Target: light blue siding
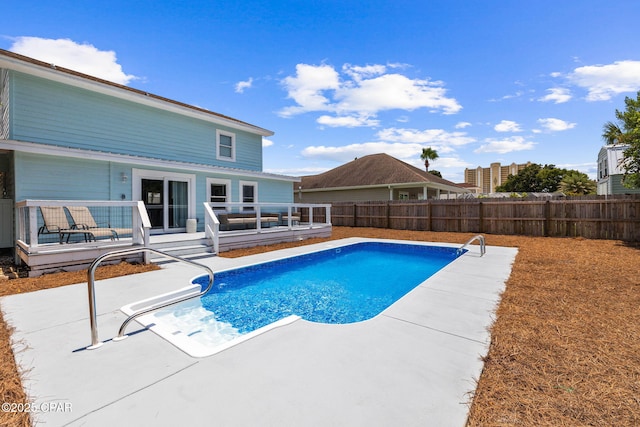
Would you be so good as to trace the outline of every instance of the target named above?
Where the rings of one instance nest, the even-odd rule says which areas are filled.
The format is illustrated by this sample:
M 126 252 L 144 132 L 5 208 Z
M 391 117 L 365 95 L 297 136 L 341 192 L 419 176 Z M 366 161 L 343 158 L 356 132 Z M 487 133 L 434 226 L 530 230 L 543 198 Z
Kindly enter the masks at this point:
M 113 97 L 12 71 L 12 123 L 9 138 L 17 140 L 69 147 L 170 160 L 258 171 L 262 171 L 262 136 L 237 130 Z M 236 134 L 236 162 L 231 162 L 216 160 L 216 128 Z
M 109 163 L 103 162 L 32 154 L 15 152 L 15 176 L 16 200 L 33 199 L 66 200 L 110 200 L 109 177 Z
M 132 168 L 183 174 L 195 174 L 196 196 L 195 205 L 198 228 L 202 232 L 204 221 L 204 210 L 203 205 L 207 196 L 206 178 L 230 179 L 232 184 L 231 202 L 239 202 L 239 181 L 258 182 L 258 202 L 293 203 L 291 182 L 264 178 L 259 178 L 241 175 L 233 176 L 211 172 L 194 172 L 187 169 L 157 168 L 123 163 L 15 152 L 16 200 L 34 199 L 55 200 L 132 200 Z M 123 173 L 127 178 L 123 183 Z
M 293 203 L 293 194 L 291 182 L 287 182 L 271 180 L 260 181 L 259 188 L 259 202 Z

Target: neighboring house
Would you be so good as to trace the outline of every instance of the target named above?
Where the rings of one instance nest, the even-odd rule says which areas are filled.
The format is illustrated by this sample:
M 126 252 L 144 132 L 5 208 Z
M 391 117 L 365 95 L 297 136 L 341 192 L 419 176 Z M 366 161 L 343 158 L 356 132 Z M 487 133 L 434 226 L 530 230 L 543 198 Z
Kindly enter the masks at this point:
M 469 192 L 454 183 L 431 174 L 386 154 L 375 154 L 360 158 L 321 174 L 310 176 L 304 176 L 299 184 L 294 185 L 294 200 L 299 203 L 322 203 L 346 201 L 403 200 L 437 198 L 442 196 Z
M 489 168 L 478 167 L 474 169 L 466 168 L 464 174 L 465 183 L 469 189 L 476 187 L 480 188 L 480 191 L 473 191 L 477 193 L 495 193 L 498 186 L 502 185 L 506 182 L 509 175 L 516 175 L 523 169 L 531 164 L 530 162 L 523 164 L 519 164 L 513 163 L 509 165 L 503 166 L 499 162 L 491 163 Z
M 273 135 L 272 131 L 220 114 L 76 72 L 0 49 L 0 182 L 4 200 L 20 201 L 28 199 L 64 200 L 143 201 L 147 208 L 154 233 L 185 232 L 188 219 L 197 219 L 197 230 L 203 231 L 204 202 L 259 202 L 292 203 L 291 185 L 300 179 L 263 172 L 262 137 Z M 3 213 L 0 231 L 14 220 Z
M 622 184 L 622 180 L 625 173 L 624 167 L 620 165 L 624 157 L 623 152 L 629 146 L 625 145 L 606 145 L 600 149 L 597 162 L 598 167 L 597 176 L 597 195 L 604 195 L 627 194 L 640 194 L 640 189 L 631 189 L 626 187 Z
M 465 183 L 457 183 L 457 185 L 468 190 L 472 193 L 477 194 L 482 193 L 482 188 L 473 183 L 463 182 Z

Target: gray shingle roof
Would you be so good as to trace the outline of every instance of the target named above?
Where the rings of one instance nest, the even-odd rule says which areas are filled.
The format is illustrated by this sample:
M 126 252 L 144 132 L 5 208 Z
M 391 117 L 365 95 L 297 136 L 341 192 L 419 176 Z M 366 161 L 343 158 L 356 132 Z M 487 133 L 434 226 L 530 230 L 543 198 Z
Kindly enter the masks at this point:
M 411 183 L 431 183 L 450 186 L 457 186 L 452 182 L 438 177 L 386 154 L 382 153 L 365 156 L 359 158 L 321 174 L 309 176 L 303 176 L 301 185 L 304 190 L 315 189 L 321 189 L 341 187 L 354 187 Z

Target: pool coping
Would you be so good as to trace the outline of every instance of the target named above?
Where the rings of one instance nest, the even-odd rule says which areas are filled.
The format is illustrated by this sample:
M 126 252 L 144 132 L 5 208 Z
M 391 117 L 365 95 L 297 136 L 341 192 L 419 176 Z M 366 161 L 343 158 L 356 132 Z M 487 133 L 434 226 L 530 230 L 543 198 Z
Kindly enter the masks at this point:
M 488 246 L 486 256 L 480 257 L 476 245 L 470 251 L 431 277 L 372 320 L 350 325 L 323 325 L 299 320 L 256 337 L 208 358 L 194 359 L 148 330 L 131 325 L 132 337 L 117 343 L 107 337 L 105 345 L 94 351 L 85 350 L 90 340 L 85 283 L 2 298 L 0 304 L 7 322 L 15 328 L 12 338 L 17 363 L 25 375 L 23 385 L 36 406 L 51 402 L 70 402 L 73 411 L 37 413 L 34 419 L 52 425 L 106 425 L 124 417 L 137 424 L 171 425 L 177 423 L 196 425 L 391 425 L 465 425 L 469 398 L 475 387 L 489 343 L 489 326 L 518 249 Z M 193 277 L 193 269 L 170 263 L 160 271 L 97 282 L 99 334 L 112 338 L 125 317 L 119 308 L 129 301 L 135 301 L 175 289 L 177 283 Z M 214 257 L 198 260 L 216 271 L 332 247 L 341 242 L 372 241 L 406 241 L 351 238 L 234 259 Z M 460 245 L 411 241 L 415 243 L 456 247 Z M 202 408 L 214 408 L 203 419 Z
M 173 324 L 155 316 L 156 311 L 139 317 L 135 320 L 147 329 L 152 331 L 166 340 L 180 350 L 192 357 L 198 358 L 211 356 L 265 333 L 273 329 L 286 326 L 302 318 L 297 315 L 290 315 L 273 322 L 248 333 L 246 333 L 212 347 L 190 338 L 189 331 L 185 331 L 179 325 Z M 196 294 L 200 292 L 201 286 L 193 283 L 199 276 L 194 276 L 190 280 L 191 285 L 172 291 L 131 303 L 121 307 L 121 311 L 129 317 L 138 311 L 150 308 L 166 302 L 183 297 L 189 294 Z M 226 269 L 221 269 L 216 272 L 216 276 L 220 273 L 290 259 L 306 255 L 335 250 L 364 243 L 381 242 L 380 240 L 370 240 L 366 242 L 344 242 L 319 250 L 312 250 L 297 254 L 274 258 L 267 261 L 262 261 Z M 383 243 L 402 245 L 408 245 L 428 247 L 457 248 L 446 244 L 435 245 L 422 242 L 396 241 L 387 240 Z M 405 295 L 370 319 L 382 315 Z M 468 249 L 464 249 L 462 254 L 452 260 L 442 268 L 457 260 Z M 195 304 L 197 298 L 181 303 L 183 304 Z M 407 292 L 407 294 L 417 287 L 423 285 L 429 277 Z M 214 287 L 218 279 L 214 276 Z M 117 339 L 125 339 L 127 335 L 122 337 Z M 168 306 L 164 311 L 171 310 Z

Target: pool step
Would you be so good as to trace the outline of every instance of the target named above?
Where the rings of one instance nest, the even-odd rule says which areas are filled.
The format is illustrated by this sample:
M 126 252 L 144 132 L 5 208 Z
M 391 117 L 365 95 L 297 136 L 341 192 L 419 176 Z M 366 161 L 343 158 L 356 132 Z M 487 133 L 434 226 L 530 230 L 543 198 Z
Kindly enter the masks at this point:
M 151 248 L 176 256 L 182 257 L 188 259 L 194 259 L 213 256 L 213 249 L 208 239 L 202 238 L 194 238 L 190 239 L 177 241 L 168 241 L 152 242 L 150 245 Z M 174 261 L 155 254 L 151 254 L 151 261 L 155 263 L 161 263 L 172 262 Z

